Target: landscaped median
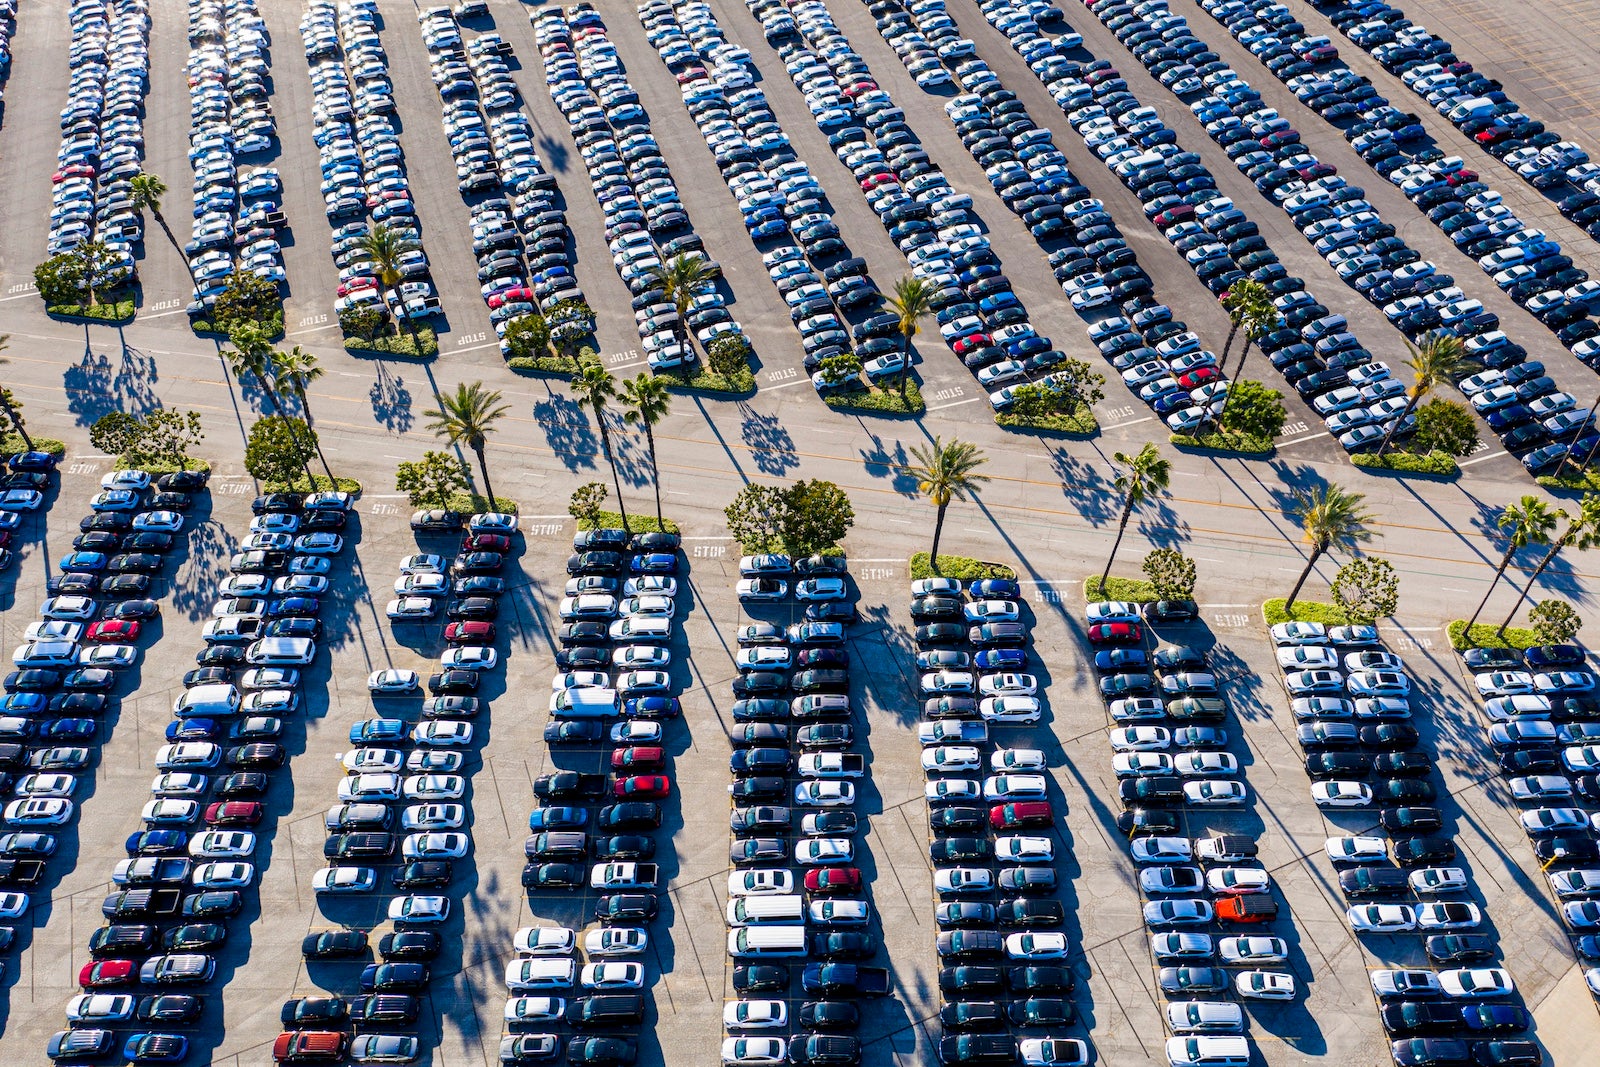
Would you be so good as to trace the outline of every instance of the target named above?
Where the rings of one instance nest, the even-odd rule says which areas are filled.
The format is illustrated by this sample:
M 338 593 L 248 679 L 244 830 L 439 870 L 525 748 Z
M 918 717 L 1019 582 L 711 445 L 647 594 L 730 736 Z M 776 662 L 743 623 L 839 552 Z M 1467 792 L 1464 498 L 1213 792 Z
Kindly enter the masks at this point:
M 1100 426 L 1091 409 L 1086 405 L 1081 405 L 1070 414 L 1021 415 L 1010 413 L 1000 413 L 995 416 L 996 424 L 1006 429 L 1039 431 L 1084 436 L 1091 436 L 1099 432 Z
M 1267 626 L 1293 621 L 1320 623 L 1327 626 L 1350 625 L 1349 617 L 1344 609 L 1335 604 L 1297 599 L 1290 610 L 1285 610 L 1286 598 L 1267 599 L 1262 606 L 1263 618 Z
M 136 302 L 132 296 L 114 297 L 98 300 L 94 305 L 76 304 L 55 304 L 47 306 L 47 313 L 54 318 L 86 322 L 95 322 L 120 325 L 133 321 L 136 313 Z
M 1197 437 L 1189 434 L 1174 433 L 1169 436 L 1170 443 L 1182 449 L 1256 456 L 1270 455 L 1275 447 L 1272 438 L 1229 430 L 1220 430 Z
M 1525 650 L 1541 643 L 1538 632 L 1532 628 L 1507 627 L 1502 635 L 1495 624 L 1481 623 L 1472 626 L 1469 634 L 1467 620 L 1456 619 L 1447 625 L 1447 633 L 1453 649 L 1460 651 L 1471 648 L 1506 648 Z
M 32 451 L 49 453 L 59 459 L 64 455 L 66 447 L 64 442 L 54 439 L 34 436 L 32 440 Z M 19 433 L 11 432 L 0 439 L 0 450 L 9 455 L 30 451 L 28 445 Z
M 597 529 L 621 529 L 633 534 L 660 532 L 681 535 L 681 528 L 676 521 L 664 518 L 660 520 L 648 514 L 630 513 L 625 523 L 620 512 L 601 510 L 577 518 L 577 530 L 582 531 Z
M 929 552 L 916 552 L 908 560 L 910 575 L 913 580 L 935 577 L 953 578 L 963 582 L 987 579 L 1016 579 L 1016 571 L 1006 564 L 980 560 L 969 557 L 940 554 L 937 560 L 937 570 L 930 566 Z
M 697 366 L 690 374 L 677 370 L 656 371 L 656 376 L 667 382 L 669 387 L 691 391 L 736 396 L 748 396 L 756 391 L 755 377 L 747 365 L 735 368 L 729 373 L 720 373 Z
M 434 357 L 440 352 L 436 331 L 432 326 L 425 324 L 415 326 L 414 331 L 398 329 L 390 323 L 383 332 L 370 337 L 346 335 L 343 341 L 343 349 L 354 354 L 371 353 L 418 358 Z
M 875 414 L 914 415 L 921 414 L 925 409 L 925 403 L 917 383 L 908 380 L 903 397 L 896 386 L 871 385 L 864 391 L 833 394 L 824 397 L 824 402 L 832 409 L 843 412 L 867 412 Z
M 1440 477 L 1454 477 L 1460 474 L 1460 468 L 1456 459 L 1441 451 L 1433 451 L 1425 454 L 1397 451 L 1392 451 L 1382 455 L 1362 453 L 1355 454 L 1351 458 L 1355 466 L 1369 470 L 1384 470 L 1405 473 L 1415 473 Z
M 309 480 L 303 475 L 291 480 L 267 481 L 262 484 L 263 491 L 269 493 L 281 492 L 306 494 L 314 492 L 337 491 L 359 496 L 364 489 L 359 479 L 338 477 L 330 480 L 326 475 L 316 474 Z
M 1143 604 L 1159 600 L 1155 585 L 1148 580 L 1111 577 L 1103 583 L 1097 575 L 1085 579 L 1083 583 L 1083 595 L 1086 603 L 1111 600 Z

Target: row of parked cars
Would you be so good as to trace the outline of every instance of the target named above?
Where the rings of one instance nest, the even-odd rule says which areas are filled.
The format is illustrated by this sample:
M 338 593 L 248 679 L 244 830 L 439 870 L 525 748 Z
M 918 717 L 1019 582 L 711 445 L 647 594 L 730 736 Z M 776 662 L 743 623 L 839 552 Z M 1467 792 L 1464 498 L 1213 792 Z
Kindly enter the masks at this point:
M 16 30 L 16 20 L 17 0 L 0 0 L 0 84 L 8 77 L 12 56 L 11 40 Z M 0 101 L 3 101 L 3 94 L 0 94 Z
M 7 455 L 0 474 L 0 573 L 9 568 L 15 560 L 21 543 L 24 513 L 36 511 L 45 505 L 46 495 L 53 483 L 60 457 L 53 454 L 34 451 Z
M 392 81 L 377 27 L 376 4 L 345 0 L 312 0 L 299 24 L 313 88 L 313 135 L 318 151 L 325 214 L 333 230 L 330 250 L 339 273 L 334 311 L 373 306 L 395 316 L 414 306 L 419 314 L 428 314 L 427 300 L 436 298 L 399 135 Z M 391 291 L 382 293 L 376 263 L 366 243 L 377 226 L 382 226 L 404 247 L 397 258 L 399 281 Z
M 1423 750 L 1413 719 L 1413 686 L 1400 657 L 1382 647 L 1377 629 L 1366 625 L 1326 627 L 1319 623 L 1292 622 L 1273 625 L 1271 635 L 1315 803 L 1332 819 L 1338 811 L 1355 811 L 1357 825 L 1370 826 L 1375 811 L 1377 830 L 1327 838 L 1323 851 L 1336 870 L 1350 928 L 1384 961 L 1401 955 L 1390 935 L 1415 938 L 1428 965 L 1371 969 L 1370 980 L 1395 1064 L 1541 1064 L 1540 1047 L 1521 1036 L 1533 1023 L 1521 1006 L 1511 974 L 1496 964 L 1497 939 L 1482 929 L 1487 920 L 1466 867 L 1450 865 L 1458 856 L 1445 815 L 1434 804 L 1433 762 Z
M 134 247 L 142 240 L 142 216 L 132 209 L 131 179 L 140 172 L 144 149 L 143 102 L 148 89 L 149 19 L 147 0 L 74 0 L 69 9 L 70 27 L 68 102 L 60 113 L 61 140 L 53 176 L 47 252 L 52 257 L 95 239 L 105 244 L 108 254 L 98 265 L 98 285 L 105 289 L 122 284 L 135 277 Z
M 1317 72 L 1294 74 L 1273 58 L 1298 47 L 1298 22 L 1266 0 L 1249 3 L 1224 0 L 1206 5 L 1212 14 L 1264 61 L 1311 107 L 1330 120 L 1346 118 L 1344 135 L 1375 170 L 1398 187 L 1502 288 L 1584 359 L 1600 355 L 1599 329 L 1589 320 L 1590 304 L 1600 290 L 1543 231 L 1529 228 L 1459 157 L 1450 157 L 1424 140 L 1417 116 L 1398 112 L 1367 79 L 1339 66 L 1320 66 Z M 1336 266 L 1400 329 L 1415 338 L 1443 331 L 1466 339 L 1468 351 L 1490 365 L 1490 371 L 1459 383 L 1470 401 L 1533 473 L 1542 473 L 1576 450 L 1581 461 L 1598 443 L 1574 397 L 1558 390 L 1538 362 L 1525 362 L 1525 351 L 1506 337 L 1496 316 L 1456 286 L 1453 278 L 1403 244 L 1385 223 L 1365 232 L 1366 242 L 1353 241 L 1347 228 L 1335 229 L 1291 182 L 1284 205 L 1306 236 L 1331 258 L 1344 256 Z M 1233 138 L 1221 124 L 1249 121 L 1261 111 L 1242 116 L 1223 99 L 1207 97 L 1193 107 L 1224 138 Z M 1351 402 L 1343 389 L 1317 401 L 1332 405 Z M 1329 422 L 1345 417 L 1342 411 L 1330 411 Z M 1315 184 L 1344 181 L 1328 177 Z
M 1523 653 L 1513 649 L 1468 649 L 1462 654 L 1481 697 L 1489 744 L 1497 759 L 1505 787 L 1521 810 L 1519 820 L 1550 883 L 1577 955 L 1589 965 L 1583 974 L 1591 992 L 1600 998 L 1600 832 L 1600 716 L 1600 697 L 1586 651 L 1575 645 L 1534 646 Z
M 846 633 L 855 611 L 844 587 L 849 566 L 843 556 L 815 556 L 800 560 L 773 554 L 740 558 L 740 590 L 755 582 L 771 583 L 776 595 L 756 601 L 749 620 L 737 627 L 731 758 L 727 947 L 736 998 L 724 1005 L 721 1062 L 729 1067 L 776 1064 L 855 1065 L 863 1059 L 855 1032 L 862 1023 L 861 998 L 888 995 L 891 982 L 888 970 L 870 965 L 880 954 L 880 935 L 858 849 L 868 827 L 855 806 L 869 757 L 857 751 Z M 807 602 L 803 614 L 790 593 L 806 581 L 838 583 L 840 599 Z M 793 996 L 797 965 L 802 997 Z
M 694 341 L 703 349 L 723 337 L 745 338 L 741 326 L 719 302 L 692 311 L 688 323 L 679 323 L 676 308 L 657 283 L 654 271 L 680 256 L 700 257 L 712 277 L 720 277 L 720 266 L 707 257 L 703 240 L 695 232 L 674 179 L 651 130 L 649 118 L 593 5 L 581 2 L 566 10 L 531 13 L 551 96 L 567 120 L 605 219 L 605 235 L 617 272 L 633 296 L 636 323 L 651 370 L 677 369 L 691 362 Z
M 38 806 L 40 800 L 14 801 L 6 821 L 40 828 L 7 834 L 0 846 L 11 866 L 42 868 L 59 846 L 53 829 L 70 821 L 78 772 L 92 772 L 101 718 L 114 710 L 119 671 L 138 665 L 141 641 L 156 624 L 160 608 L 150 594 L 166 557 L 180 540 L 191 496 L 204 489 L 204 475 L 166 475 L 154 484 L 145 471 L 108 473 L 70 553 L 64 556 L 41 621 L 29 627 L 26 645 L 13 655 L 22 675 L 7 679 L 6 715 L 31 725 L 31 739 L 16 734 L 17 750 L 31 749 L 28 765 L 51 773 L 36 773 L 27 795 L 47 799 L 54 812 Z M 119 1057 L 133 1063 L 178 1062 L 187 1052 L 187 1038 L 169 1030 L 190 1025 L 198 1018 L 201 1003 L 193 996 L 164 996 L 154 987 L 142 996 L 124 992 L 100 993 L 100 988 L 181 983 L 188 972 L 189 946 L 176 934 L 162 941 L 154 927 L 112 924 L 89 938 L 90 959 L 78 975 L 85 992 L 67 1002 L 67 1029 L 51 1036 L 44 1052 L 54 1061 Z M 128 855 L 110 874 L 120 891 L 169 883 L 205 891 L 207 850 L 175 850 L 171 864 L 143 856 L 130 840 Z M 158 752 L 158 768 L 173 755 L 165 748 Z M 173 905 L 181 894 L 170 889 Z
M 951 578 L 923 578 L 911 582 L 911 618 L 917 623 L 918 731 L 928 810 L 941 1002 L 938 1059 L 945 1064 L 1084 1065 L 1091 1059 L 1088 1043 L 1062 1033 L 1078 1020 L 1071 996 L 1076 984 L 1062 901 L 1056 899 L 1058 844 L 1053 828 L 1064 807 L 1053 797 L 1045 751 L 1018 745 L 1018 726 L 1038 727 L 1043 716 L 1039 677 L 1028 672 L 1030 633 L 1021 605 L 1021 586 L 1007 578 L 979 579 L 966 584 Z
M 559 925 L 525 928 L 516 935 L 517 958 L 508 962 L 502 1062 L 543 1062 L 558 1057 L 564 1044 L 569 1064 L 633 1065 L 638 1054 L 638 1031 L 644 1020 L 648 974 L 641 959 L 650 949 L 649 924 L 660 914 L 657 894 L 666 890 L 657 857 L 658 836 L 672 791 L 666 733 L 681 711 L 671 673 L 681 548 L 677 534 L 632 534 L 615 528 L 580 532 L 574 539 L 560 613 L 563 618 L 544 739 L 553 763 L 599 760 L 600 773 L 560 769 L 536 779 L 522 881 L 536 915 L 557 917 Z M 597 896 L 573 901 L 572 894 L 586 887 Z M 589 606 L 603 601 L 609 610 L 598 613 Z
M 282 186 L 276 171 L 267 167 L 241 176 L 240 160 L 274 151 L 277 145 L 275 120 L 270 107 L 269 35 L 254 0 L 189 0 L 189 51 L 186 67 L 190 92 L 189 162 L 193 170 L 194 224 L 185 252 L 194 285 L 190 316 L 205 317 L 236 271 L 247 271 L 282 288 L 287 283 L 279 237 L 287 222 L 281 204 Z
M 708 5 L 692 0 L 677 4 L 656 0 L 639 8 L 647 38 L 682 85 L 682 96 L 740 210 L 743 224 L 757 246 L 803 340 L 813 339 L 804 354 L 805 368 L 816 375 L 822 359 L 850 351 L 848 314 L 858 309 L 869 315 L 879 309 L 880 294 L 862 262 L 853 258 L 821 187 L 806 163 L 798 158 L 759 86 L 754 85 L 748 50 L 729 44 Z M 860 353 L 871 379 L 901 372 L 908 364 L 889 338 L 860 340 Z M 859 388 L 859 375 L 839 380 L 812 378 L 823 389 Z M 845 262 L 859 263 L 859 270 L 824 280 L 828 266 Z M 713 291 L 700 298 L 706 306 L 719 307 L 723 297 Z M 831 337 L 836 343 L 817 348 L 814 338 Z

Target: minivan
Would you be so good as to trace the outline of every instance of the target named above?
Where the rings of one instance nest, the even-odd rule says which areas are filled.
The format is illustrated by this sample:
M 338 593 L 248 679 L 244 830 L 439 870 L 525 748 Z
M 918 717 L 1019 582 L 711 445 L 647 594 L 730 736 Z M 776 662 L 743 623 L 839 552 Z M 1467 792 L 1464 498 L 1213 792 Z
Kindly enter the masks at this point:
M 758 958 L 799 958 L 809 954 L 804 926 L 774 926 L 770 927 L 746 927 L 730 931 L 727 938 L 727 950 L 730 956 L 741 959 Z
M 567 1008 L 567 1021 L 571 1026 L 581 1029 L 607 1029 L 636 1026 L 642 1022 L 644 1014 L 644 1004 L 642 994 L 612 994 L 589 996 L 572 1001 Z
M 729 926 L 737 928 L 757 926 L 794 926 L 803 924 L 805 920 L 804 899 L 800 894 L 774 894 L 739 898 L 729 901 L 726 910 L 726 918 Z
M 198 686 L 184 691 L 174 702 L 173 713 L 177 718 L 204 717 L 210 718 L 234 716 L 238 713 L 242 699 L 238 690 L 231 682 Z
M 616 690 L 608 688 L 585 688 L 557 691 L 550 699 L 549 709 L 553 716 L 560 719 L 586 719 L 618 717 L 621 713 Z
M 1242 1008 L 1238 1004 L 1219 1001 L 1190 1001 L 1175 1001 L 1167 1006 L 1166 1013 L 1169 1026 L 1175 1034 L 1242 1034 L 1244 1022 Z
M 1179 1036 L 1167 1039 L 1166 1052 L 1169 1063 L 1173 1067 L 1248 1067 L 1250 1060 L 1250 1045 L 1246 1038 L 1234 1036 L 1223 1037 L 1211 1036 Z
M 306 666 L 312 662 L 316 654 L 316 644 L 311 638 L 263 638 L 252 643 L 247 650 L 246 661 L 253 666 Z

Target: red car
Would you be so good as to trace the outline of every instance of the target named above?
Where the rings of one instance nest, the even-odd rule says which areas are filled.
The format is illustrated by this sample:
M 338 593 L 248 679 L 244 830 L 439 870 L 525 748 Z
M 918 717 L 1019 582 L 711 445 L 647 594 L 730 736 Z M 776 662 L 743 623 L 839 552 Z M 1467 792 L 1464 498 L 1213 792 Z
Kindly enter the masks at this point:
M 612 786 L 615 797 L 633 799 L 662 799 L 669 795 L 671 786 L 670 779 L 660 775 L 642 775 L 617 779 Z
M 468 536 L 462 540 L 461 552 L 467 552 L 486 551 L 504 553 L 509 552 L 511 548 L 511 541 L 509 537 L 503 534 L 479 533 Z
M 831 867 L 809 870 L 804 878 L 805 889 L 809 892 L 823 894 L 841 894 L 859 891 L 863 883 L 861 871 L 855 867 Z
M 992 340 L 988 334 L 979 332 L 957 339 L 950 345 L 957 356 L 966 354 L 977 349 L 991 346 Z
M 205 822 L 211 826 L 256 826 L 264 816 L 264 807 L 261 803 L 252 801 L 227 801 L 210 804 L 205 813 Z
M 337 296 L 343 296 L 368 289 L 377 289 L 377 278 L 370 276 L 357 276 L 339 285 L 336 290 Z
M 58 184 L 70 178 L 79 177 L 95 177 L 96 169 L 92 166 L 85 164 L 71 164 L 54 173 L 52 179 L 52 184 Z
M 447 624 L 444 633 L 444 638 L 448 644 L 492 645 L 496 638 L 496 629 L 493 623 L 485 621 L 457 621 Z
M 1176 380 L 1180 387 L 1187 390 L 1191 390 L 1196 388 L 1220 377 L 1220 372 L 1216 367 L 1207 366 L 1196 368 L 1180 376 Z
M 858 95 L 877 90 L 879 87 L 876 82 L 868 78 L 841 89 L 841 94 L 850 100 Z
M 1196 212 L 1192 205 L 1183 204 L 1163 211 L 1156 216 L 1154 221 L 1158 228 L 1165 229 L 1179 223 L 1192 220 Z
M 612 770 L 623 771 L 647 771 L 660 769 L 664 763 L 664 749 L 658 746 L 633 746 L 613 751 L 611 758 Z
M 96 989 L 124 985 L 136 981 L 138 977 L 137 964 L 130 960 L 102 960 L 86 964 L 80 971 L 80 986 L 86 989 Z
M 703 66 L 696 66 L 685 69 L 676 75 L 676 81 L 681 85 L 709 77 L 706 70 Z
M 859 184 L 864 192 L 883 185 L 894 183 L 898 180 L 893 175 L 886 172 L 879 172 L 861 180 Z
M 530 302 L 536 300 L 536 296 L 532 290 L 525 287 L 515 287 L 490 295 L 487 302 L 489 309 L 496 309 L 507 303 Z
M 1118 622 L 1097 624 L 1089 628 L 1088 633 L 1089 640 L 1095 644 L 1114 644 L 1137 643 L 1142 642 L 1142 630 L 1139 624 L 1133 623 Z
M 90 624 L 83 639 L 88 642 L 130 643 L 138 640 L 141 628 L 139 622 L 130 620 L 104 620 Z
M 992 827 L 996 830 L 1030 827 L 1050 827 L 1053 822 L 1053 811 L 1049 802 L 1037 801 L 1015 802 L 994 805 L 990 810 L 989 819 Z

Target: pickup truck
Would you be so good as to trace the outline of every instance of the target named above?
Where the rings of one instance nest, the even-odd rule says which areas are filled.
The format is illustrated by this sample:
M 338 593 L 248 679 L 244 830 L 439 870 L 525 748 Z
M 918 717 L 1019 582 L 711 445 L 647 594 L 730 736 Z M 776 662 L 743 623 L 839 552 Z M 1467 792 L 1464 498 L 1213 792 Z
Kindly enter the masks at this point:
M 987 723 L 975 720 L 938 720 L 920 724 L 918 728 L 918 739 L 923 746 L 957 743 L 977 744 L 987 742 L 989 732 Z
M 45 863 L 41 860 L 8 858 L 0 860 L 0 885 L 31 887 L 37 886 L 42 879 L 45 869 Z
M 1271 896 L 1262 894 L 1217 897 L 1215 906 L 1216 916 L 1219 920 L 1243 923 L 1258 923 L 1270 921 L 1276 917 L 1278 910 L 1276 902 Z
M 592 889 L 602 890 L 656 889 L 658 879 L 658 865 L 654 863 L 614 862 L 594 865 L 591 870 L 590 883 Z
M 135 920 L 158 920 L 170 918 L 178 914 L 182 903 L 182 891 L 177 889 L 135 889 L 114 893 L 104 899 L 102 906 L 103 917 L 114 923 Z
M 802 988 L 807 995 L 827 998 L 844 997 L 880 997 L 888 995 L 892 985 L 890 973 L 886 968 L 866 967 L 848 963 L 810 963 L 805 966 L 802 976 Z
M 1255 857 L 1259 851 L 1254 839 L 1244 835 L 1227 835 L 1223 834 L 1202 839 L 1197 842 L 1195 851 L 1197 857 L 1202 863 L 1218 865 L 1234 865 Z
M 797 765 L 798 773 L 803 777 L 827 779 L 859 778 L 864 775 L 866 763 L 864 755 L 851 753 L 829 752 L 814 752 L 800 755 Z
M 262 624 L 262 618 L 250 616 L 227 616 L 210 620 L 202 628 L 202 639 L 207 643 L 248 643 L 259 638 Z

